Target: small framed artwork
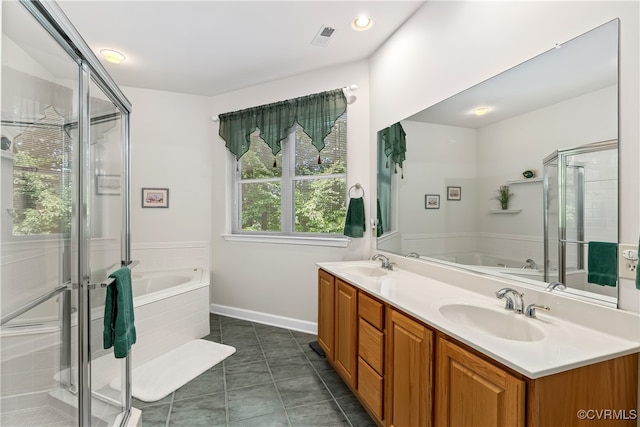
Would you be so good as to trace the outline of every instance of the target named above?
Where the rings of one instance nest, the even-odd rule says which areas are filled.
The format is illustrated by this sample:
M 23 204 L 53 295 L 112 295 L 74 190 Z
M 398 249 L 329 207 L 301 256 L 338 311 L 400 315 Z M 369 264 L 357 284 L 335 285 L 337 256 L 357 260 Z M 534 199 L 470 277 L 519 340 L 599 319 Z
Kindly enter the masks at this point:
M 461 187 L 455 186 L 448 186 L 447 189 L 447 200 L 460 201 L 461 199 Z
M 142 188 L 142 208 L 169 208 L 169 188 Z
M 120 195 L 120 185 L 121 187 L 120 175 L 96 175 L 96 195 Z
M 440 195 L 431 195 L 427 194 L 426 196 L 425 194 L 425 209 L 439 209 L 440 207 Z

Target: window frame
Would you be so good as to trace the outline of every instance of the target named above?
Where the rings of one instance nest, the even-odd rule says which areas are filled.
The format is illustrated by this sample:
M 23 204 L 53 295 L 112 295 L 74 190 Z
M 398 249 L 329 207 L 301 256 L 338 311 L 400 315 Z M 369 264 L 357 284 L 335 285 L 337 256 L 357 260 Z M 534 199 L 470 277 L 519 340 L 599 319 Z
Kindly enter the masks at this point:
M 345 207 L 348 200 L 347 193 L 347 169 L 344 173 L 334 174 L 310 175 L 296 175 L 295 167 L 296 155 L 296 129 L 294 125 L 288 133 L 287 138 L 282 141 L 282 173 L 280 177 L 246 179 L 242 179 L 242 158 L 236 162 L 235 158 L 230 154 L 229 158 L 233 165 L 231 176 L 231 206 L 231 233 L 222 235 L 226 240 L 235 241 L 262 242 L 341 247 L 347 247 L 350 240 L 341 233 L 295 232 L 295 195 L 294 190 L 297 182 L 312 181 L 324 179 L 344 179 Z M 280 231 L 241 230 L 242 214 L 242 189 L 243 183 L 251 183 L 270 182 L 280 182 L 280 198 L 281 206 Z M 348 164 L 346 149 L 345 150 L 345 164 Z

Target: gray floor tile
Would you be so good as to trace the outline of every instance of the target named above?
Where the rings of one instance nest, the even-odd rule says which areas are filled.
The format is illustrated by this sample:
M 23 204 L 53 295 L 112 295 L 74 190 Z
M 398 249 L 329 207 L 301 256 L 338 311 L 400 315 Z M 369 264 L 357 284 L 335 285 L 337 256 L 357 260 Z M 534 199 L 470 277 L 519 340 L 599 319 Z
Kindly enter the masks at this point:
M 228 423 L 228 427 L 288 427 L 289 425 L 287 417 L 285 412 L 282 410 L 277 412 L 248 419 Z
M 170 407 L 170 403 L 165 403 L 161 405 L 152 406 L 148 406 L 143 408 L 133 405 L 134 407 L 138 407 L 142 412 L 142 427 L 165 427 L 169 413 Z
M 155 402 L 144 402 L 134 399 L 133 406 L 142 410 L 142 425 L 146 427 L 181 426 L 196 427 L 200 426 L 213 427 L 283 427 L 302 426 L 306 427 L 337 426 L 365 427 L 376 426 L 367 413 L 326 360 L 315 353 L 308 345 L 317 336 L 217 315 L 210 315 L 211 334 L 204 338 L 217 342 L 225 342 L 236 347 L 236 353 L 162 400 Z
M 286 357 L 268 360 L 268 364 L 274 379 L 276 381 L 284 379 L 308 375 L 317 375 L 315 370 L 307 358 L 304 354 L 300 354 L 290 357 Z
M 339 375 L 335 370 L 330 370 L 318 373 L 335 399 L 336 398 L 353 395 L 351 391 Z
M 223 392 L 225 391 L 224 383 L 225 379 L 224 371 L 221 364 L 219 364 L 194 379 L 175 391 L 174 401 L 182 400 L 195 397 Z
M 208 395 L 173 402 L 169 420 L 171 426 L 217 426 L 226 424 L 226 414 L 225 393 L 220 393 L 216 394 Z
M 227 390 L 231 390 L 241 388 L 267 383 L 272 383 L 273 380 L 265 361 L 261 361 L 254 363 L 237 365 L 233 365 L 226 368 L 225 369 L 226 382 Z
M 277 381 L 276 385 L 286 409 L 293 407 L 332 399 L 330 394 L 318 376 L 305 376 Z
M 250 419 L 258 416 L 270 414 L 282 409 L 282 404 L 280 400 L 276 388 L 272 382 L 267 384 L 259 385 L 240 389 L 230 390 L 227 392 L 228 400 L 229 422 Z
M 265 360 L 264 355 L 262 349 L 260 345 L 248 345 L 244 346 L 237 346 L 234 354 L 225 359 L 223 363 L 225 367 L 240 364 L 253 363 Z
M 286 410 L 289 417 L 292 427 L 303 427 L 316 426 L 320 427 L 337 426 L 351 426 L 338 406 L 332 399 L 328 401 L 318 402 L 292 408 Z
M 352 394 L 336 399 L 338 404 L 350 422 L 353 427 L 375 427 L 377 426 L 368 413 L 361 404 L 356 397 Z
M 285 340 L 265 342 L 261 342 L 261 344 L 264 354 L 267 359 L 281 358 L 299 354 L 302 354 L 302 350 L 297 342 L 291 337 Z

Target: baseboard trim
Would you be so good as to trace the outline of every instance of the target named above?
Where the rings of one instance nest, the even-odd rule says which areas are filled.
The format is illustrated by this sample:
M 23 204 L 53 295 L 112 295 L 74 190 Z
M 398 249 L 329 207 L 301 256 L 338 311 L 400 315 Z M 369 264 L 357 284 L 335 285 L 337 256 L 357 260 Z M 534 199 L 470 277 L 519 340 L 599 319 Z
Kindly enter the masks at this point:
M 302 332 L 313 334 L 317 334 L 317 323 L 259 312 L 233 307 L 216 304 L 210 304 L 210 312 L 212 313 L 268 325 L 285 328 Z

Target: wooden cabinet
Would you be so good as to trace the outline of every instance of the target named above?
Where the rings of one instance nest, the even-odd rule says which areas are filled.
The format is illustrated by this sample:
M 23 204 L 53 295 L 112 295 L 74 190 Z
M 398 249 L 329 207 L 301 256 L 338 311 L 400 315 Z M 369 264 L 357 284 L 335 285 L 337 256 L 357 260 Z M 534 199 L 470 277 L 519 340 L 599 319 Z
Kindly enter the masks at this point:
M 638 393 L 638 353 L 535 379 L 526 378 L 475 350 L 440 332 L 435 332 L 421 322 L 324 271 L 319 269 L 318 342 L 324 350 L 328 360 L 359 399 L 379 426 L 395 427 L 520 426 L 535 427 L 579 427 L 583 425 L 636 426 Z M 599 418 L 583 420 L 578 417 L 578 410 L 594 411 L 586 415 Z
M 356 388 L 357 370 L 357 289 L 339 279 L 336 279 L 335 294 L 335 319 L 334 366 L 345 382 L 354 389 Z
M 432 426 L 432 382 L 434 333 L 422 324 L 395 310 L 388 309 L 387 336 L 388 341 L 387 350 L 386 425 L 399 427 Z
M 358 313 L 359 317 L 358 340 L 358 387 L 357 391 L 363 402 L 368 408 L 380 425 L 384 418 L 384 354 L 385 350 L 384 327 L 384 304 L 359 291 L 358 296 Z
M 435 423 L 437 427 L 459 427 L 474 426 L 497 427 L 505 426 L 520 427 L 525 425 L 525 382 L 491 363 L 440 337 L 437 343 L 436 378 L 436 400 Z
M 335 280 L 334 276 L 320 269 L 318 272 L 318 331 L 317 340 L 319 344 L 324 351 L 328 360 L 333 362 L 334 356 L 334 321 L 335 317 L 334 313 L 335 307 Z

